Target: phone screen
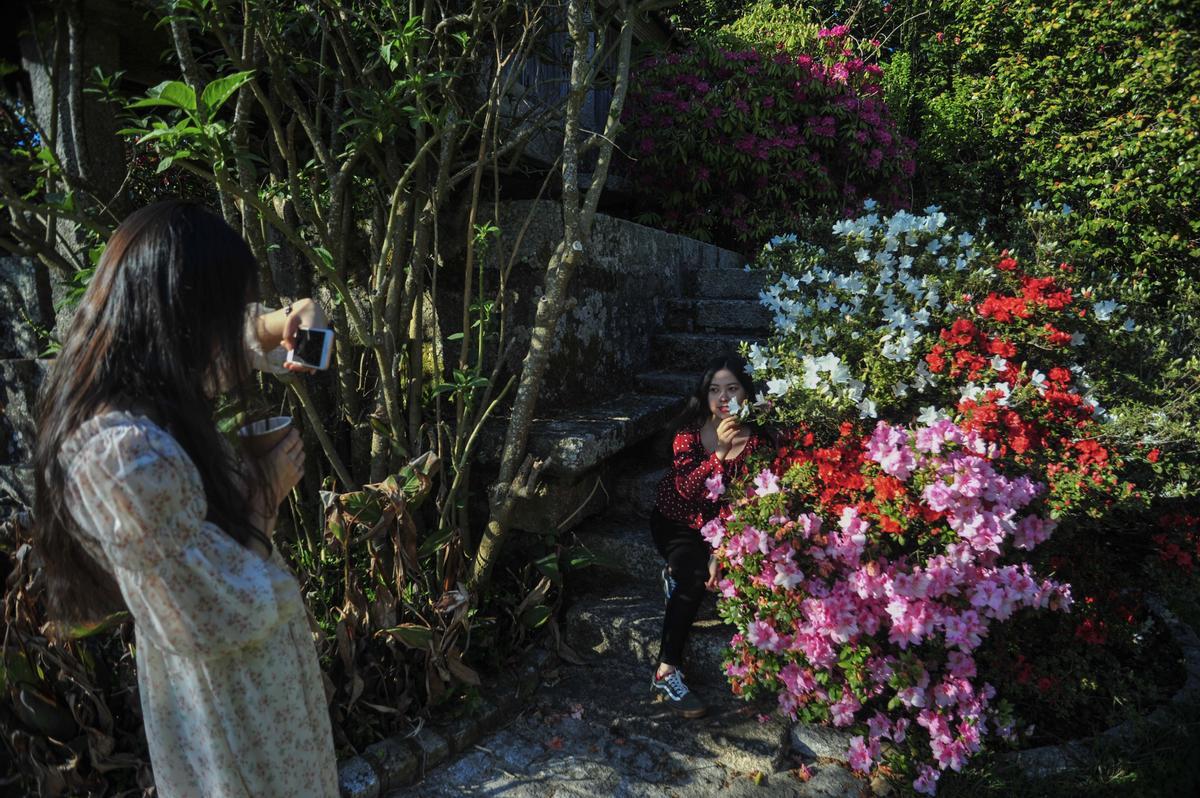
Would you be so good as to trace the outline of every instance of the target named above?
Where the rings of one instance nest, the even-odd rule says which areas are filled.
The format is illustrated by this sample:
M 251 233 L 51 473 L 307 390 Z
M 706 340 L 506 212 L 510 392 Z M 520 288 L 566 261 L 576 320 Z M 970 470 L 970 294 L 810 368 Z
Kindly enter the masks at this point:
M 323 329 L 310 329 L 302 328 L 297 331 L 295 339 L 295 349 L 292 360 L 315 368 L 325 367 L 322 363 L 327 331 Z

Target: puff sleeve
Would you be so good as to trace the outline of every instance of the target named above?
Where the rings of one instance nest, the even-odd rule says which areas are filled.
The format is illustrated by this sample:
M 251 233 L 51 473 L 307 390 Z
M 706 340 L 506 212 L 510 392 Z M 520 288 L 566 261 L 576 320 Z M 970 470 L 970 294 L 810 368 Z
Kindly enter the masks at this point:
M 672 474 L 676 491 L 686 500 L 693 502 L 705 499 L 707 491 L 705 481 L 715 474 L 724 474 L 724 462 L 714 453 L 707 453 L 700 441 L 700 434 L 698 430 L 682 430 L 676 436 L 673 442 Z
M 258 317 L 274 310 L 257 303 L 250 303 L 246 309 L 246 316 L 244 324 L 244 344 L 251 367 L 261 372 L 276 374 L 285 374 L 289 373 L 283 366 L 287 353 L 286 349 L 282 346 L 278 346 L 271 350 L 265 352 L 257 337 L 255 323 Z
M 141 634 L 149 636 L 164 652 L 187 657 L 226 656 L 267 639 L 275 628 L 303 610 L 295 581 L 276 553 L 266 560 L 205 520 L 206 504 L 202 482 L 193 462 L 171 434 L 150 423 L 127 423 L 101 429 L 84 441 L 67 467 L 67 489 L 71 511 L 90 549 L 104 556 Z

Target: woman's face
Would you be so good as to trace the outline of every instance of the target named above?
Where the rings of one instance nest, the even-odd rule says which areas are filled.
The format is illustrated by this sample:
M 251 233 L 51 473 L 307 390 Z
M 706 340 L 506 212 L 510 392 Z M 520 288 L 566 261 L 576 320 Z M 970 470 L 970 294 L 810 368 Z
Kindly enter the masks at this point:
M 713 416 L 718 420 L 724 419 L 730 415 L 728 406 L 730 401 L 736 398 L 739 404 L 745 402 L 747 398 L 745 390 L 735 375 L 729 369 L 720 369 L 714 376 L 708 392 L 708 407 Z

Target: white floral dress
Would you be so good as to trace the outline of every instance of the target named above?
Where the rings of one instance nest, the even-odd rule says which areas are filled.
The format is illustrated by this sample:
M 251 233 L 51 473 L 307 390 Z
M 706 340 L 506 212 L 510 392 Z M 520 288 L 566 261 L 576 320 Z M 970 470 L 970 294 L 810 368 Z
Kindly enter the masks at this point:
M 137 671 L 145 728 L 158 794 L 164 798 L 334 798 L 338 795 L 336 763 L 327 705 L 313 639 L 297 581 L 276 549 L 265 559 L 205 520 L 207 504 L 200 476 L 191 458 L 169 433 L 144 416 L 116 410 L 85 421 L 64 444 L 59 455 L 67 471 L 67 499 L 85 547 L 115 578 L 135 622 Z

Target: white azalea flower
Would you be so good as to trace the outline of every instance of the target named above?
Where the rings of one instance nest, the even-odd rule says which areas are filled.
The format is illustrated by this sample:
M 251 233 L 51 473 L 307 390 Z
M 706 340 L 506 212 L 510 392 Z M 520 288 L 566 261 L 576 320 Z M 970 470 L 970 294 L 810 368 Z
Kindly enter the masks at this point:
M 788 392 L 792 386 L 792 379 L 788 378 L 775 378 L 767 381 L 767 394 L 770 396 L 782 396 Z
M 960 391 L 960 399 L 965 400 L 973 400 L 983 393 L 984 388 L 972 382 L 968 382 Z
M 1093 310 L 1096 316 L 1099 321 L 1108 321 L 1114 312 L 1125 307 L 1113 300 L 1106 300 L 1097 302 L 1093 306 Z
M 855 253 L 855 258 L 858 263 L 865 263 L 871 261 L 871 254 L 866 248 L 860 248 Z
M 839 362 L 836 367 L 829 371 L 831 381 L 836 385 L 846 384 L 851 379 L 851 375 L 847 366 Z
M 874 210 L 877 205 L 877 203 L 874 199 L 868 198 L 863 201 L 863 208 L 868 211 Z
M 814 390 L 818 388 L 821 383 L 820 368 L 816 360 L 810 356 L 806 355 L 802 363 L 804 370 L 804 374 L 802 380 L 803 387 L 810 390 Z
M 938 421 L 943 417 L 935 406 L 931 405 L 922 408 L 917 420 L 922 424 L 928 426 L 932 425 Z
M 1135 326 L 1134 322 L 1132 318 L 1127 318 L 1121 328 L 1124 332 L 1130 332 L 1134 330 Z
M 1008 369 L 1007 361 L 1001 355 L 995 355 L 991 360 L 991 367 L 998 372 L 1002 372 Z
M 873 418 L 877 417 L 877 412 L 876 403 L 872 400 L 867 398 L 858 403 L 859 414 L 860 418 Z

